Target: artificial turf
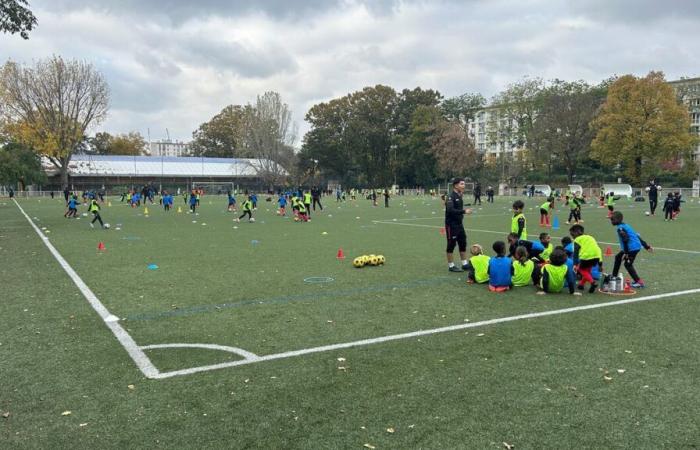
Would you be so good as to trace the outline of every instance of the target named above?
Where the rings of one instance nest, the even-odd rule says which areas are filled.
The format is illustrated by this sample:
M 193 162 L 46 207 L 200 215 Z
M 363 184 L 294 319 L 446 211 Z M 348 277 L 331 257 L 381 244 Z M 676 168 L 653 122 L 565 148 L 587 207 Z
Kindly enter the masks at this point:
M 160 380 L 147 380 L 54 259 L 14 203 L 0 199 L 1 346 L 2 376 L 0 408 L 0 440 L 12 448 L 364 448 L 484 448 L 560 448 L 696 448 L 700 446 L 700 385 L 697 374 L 700 367 L 700 294 L 696 294 L 470 329 L 251 364 Z M 233 223 L 223 197 L 204 196 L 198 217 L 174 211 L 166 214 L 157 204 L 133 210 L 112 197 L 101 211 L 111 230 L 90 229 L 87 218 L 64 220 L 62 199 L 20 200 L 20 204 L 69 263 L 139 345 L 178 343 L 216 344 L 237 347 L 263 355 L 515 315 L 618 300 L 602 294 L 574 297 L 566 294 L 539 296 L 531 286 L 496 295 L 445 270 L 441 201 L 428 197 L 396 197 L 389 208 L 373 208 L 368 201 L 337 203 L 326 197 L 325 211 L 313 213 L 310 223 L 295 223 L 274 214 L 274 203 L 260 202 L 255 223 Z M 636 265 L 648 285 L 638 296 L 699 288 L 700 253 L 661 250 L 638 257 Z M 619 202 L 626 219 L 653 246 L 700 252 L 693 230 L 700 216 L 699 203 L 687 202 L 675 223 L 644 215 L 643 203 Z M 495 205 L 484 204 L 464 219 L 470 242 L 489 248 L 494 239 L 504 239 L 510 223 L 509 198 L 497 198 Z M 241 359 L 230 353 L 198 349 L 158 349 L 145 351 L 159 370 L 168 371 Z M 589 204 L 583 211 L 585 229 L 602 242 L 613 242 L 616 236 L 603 211 Z M 372 253 L 386 255 L 386 265 L 353 269 L 351 257 Z M 530 235 L 536 237 L 538 200 L 526 201 Z M 561 229 L 550 232 L 559 237 L 566 233 L 565 212 L 557 209 Z M 309 277 L 332 277 L 329 283 L 307 283 Z M 97 252 L 97 242 L 104 242 L 107 251 Z M 336 259 L 340 247 L 347 259 Z

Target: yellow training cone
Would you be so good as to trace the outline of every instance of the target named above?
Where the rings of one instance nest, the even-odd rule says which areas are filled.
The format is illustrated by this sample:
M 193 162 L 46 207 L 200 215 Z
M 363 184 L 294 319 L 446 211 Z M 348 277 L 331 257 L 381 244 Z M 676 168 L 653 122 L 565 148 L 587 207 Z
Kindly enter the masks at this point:
M 181 207 L 178 207 L 177 212 L 178 213 L 182 213 L 182 211 Z
M 144 215 L 148 215 L 149 213 L 148 209 L 146 206 L 144 210 Z
M 111 202 L 112 201 L 108 202 L 108 207 L 111 207 L 112 206 Z

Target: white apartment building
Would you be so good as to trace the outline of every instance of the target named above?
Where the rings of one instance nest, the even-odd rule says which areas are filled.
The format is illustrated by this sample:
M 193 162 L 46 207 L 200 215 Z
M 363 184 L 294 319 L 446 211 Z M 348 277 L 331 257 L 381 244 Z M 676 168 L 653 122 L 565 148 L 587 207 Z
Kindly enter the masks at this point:
M 500 111 L 497 107 L 488 107 L 475 114 L 474 120 L 469 121 L 468 126 L 470 136 L 474 142 L 477 152 L 485 155 L 489 159 L 496 159 L 500 154 L 513 155 L 523 149 L 518 146 L 516 137 L 518 125 L 516 121 L 507 119 Z
M 695 78 L 689 78 L 677 80 L 669 82 L 674 88 L 688 108 L 691 121 L 691 131 L 700 137 L 700 77 Z M 693 154 L 693 160 L 700 161 L 700 142 L 699 142 Z
M 179 157 L 188 156 L 190 153 L 190 144 L 179 141 L 162 140 L 164 141 L 154 141 L 149 143 L 149 152 L 150 156 L 158 156 Z

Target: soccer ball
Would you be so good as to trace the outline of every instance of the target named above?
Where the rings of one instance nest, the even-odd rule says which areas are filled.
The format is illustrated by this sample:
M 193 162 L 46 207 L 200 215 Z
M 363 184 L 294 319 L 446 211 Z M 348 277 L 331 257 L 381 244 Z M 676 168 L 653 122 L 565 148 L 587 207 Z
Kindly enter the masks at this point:
M 109 223 L 105 223 L 104 226 L 105 229 L 109 229 L 110 228 L 110 224 Z
M 379 265 L 383 265 L 385 263 L 385 259 L 384 255 L 377 255 L 378 263 Z
M 375 266 L 379 265 L 379 258 L 375 255 L 370 255 L 370 265 Z
M 649 211 L 645 211 L 645 215 L 648 216 L 650 215 L 650 212 Z
M 367 255 L 362 255 L 361 257 L 363 261 L 363 264 L 369 264 L 369 259 L 371 258 Z
M 255 219 L 254 218 L 250 218 L 249 222 L 255 222 Z
M 355 268 L 362 268 L 365 264 L 363 257 L 356 257 L 353 261 L 352 263 Z

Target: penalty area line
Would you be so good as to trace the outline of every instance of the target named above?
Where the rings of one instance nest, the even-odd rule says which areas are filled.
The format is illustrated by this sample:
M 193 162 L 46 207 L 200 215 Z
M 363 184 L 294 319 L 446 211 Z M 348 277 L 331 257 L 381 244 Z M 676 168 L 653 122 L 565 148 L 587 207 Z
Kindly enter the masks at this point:
M 50 252 L 78 288 L 82 294 L 127 352 L 137 366 L 147 378 L 156 378 L 159 372 L 147 356 L 123 327 L 118 323 L 119 319 L 112 314 L 108 310 L 75 271 L 62 256 L 52 244 L 49 240 L 34 223 L 15 199 L 13 201 L 41 239 Z
M 412 338 L 504 323 L 590 310 L 673 297 L 700 293 L 700 288 L 628 299 L 605 303 L 591 304 L 555 310 L 524 314 L 487 320 L 471 323 L 467 323 L 431 329 L 385 336 L 343 343 L 334 344 L 260 356 L 230 362 L 159 373 L 154 378 L 161 379 L 198 373 L 255 363 L 289 358 L 309 354 L 326 352 Z

